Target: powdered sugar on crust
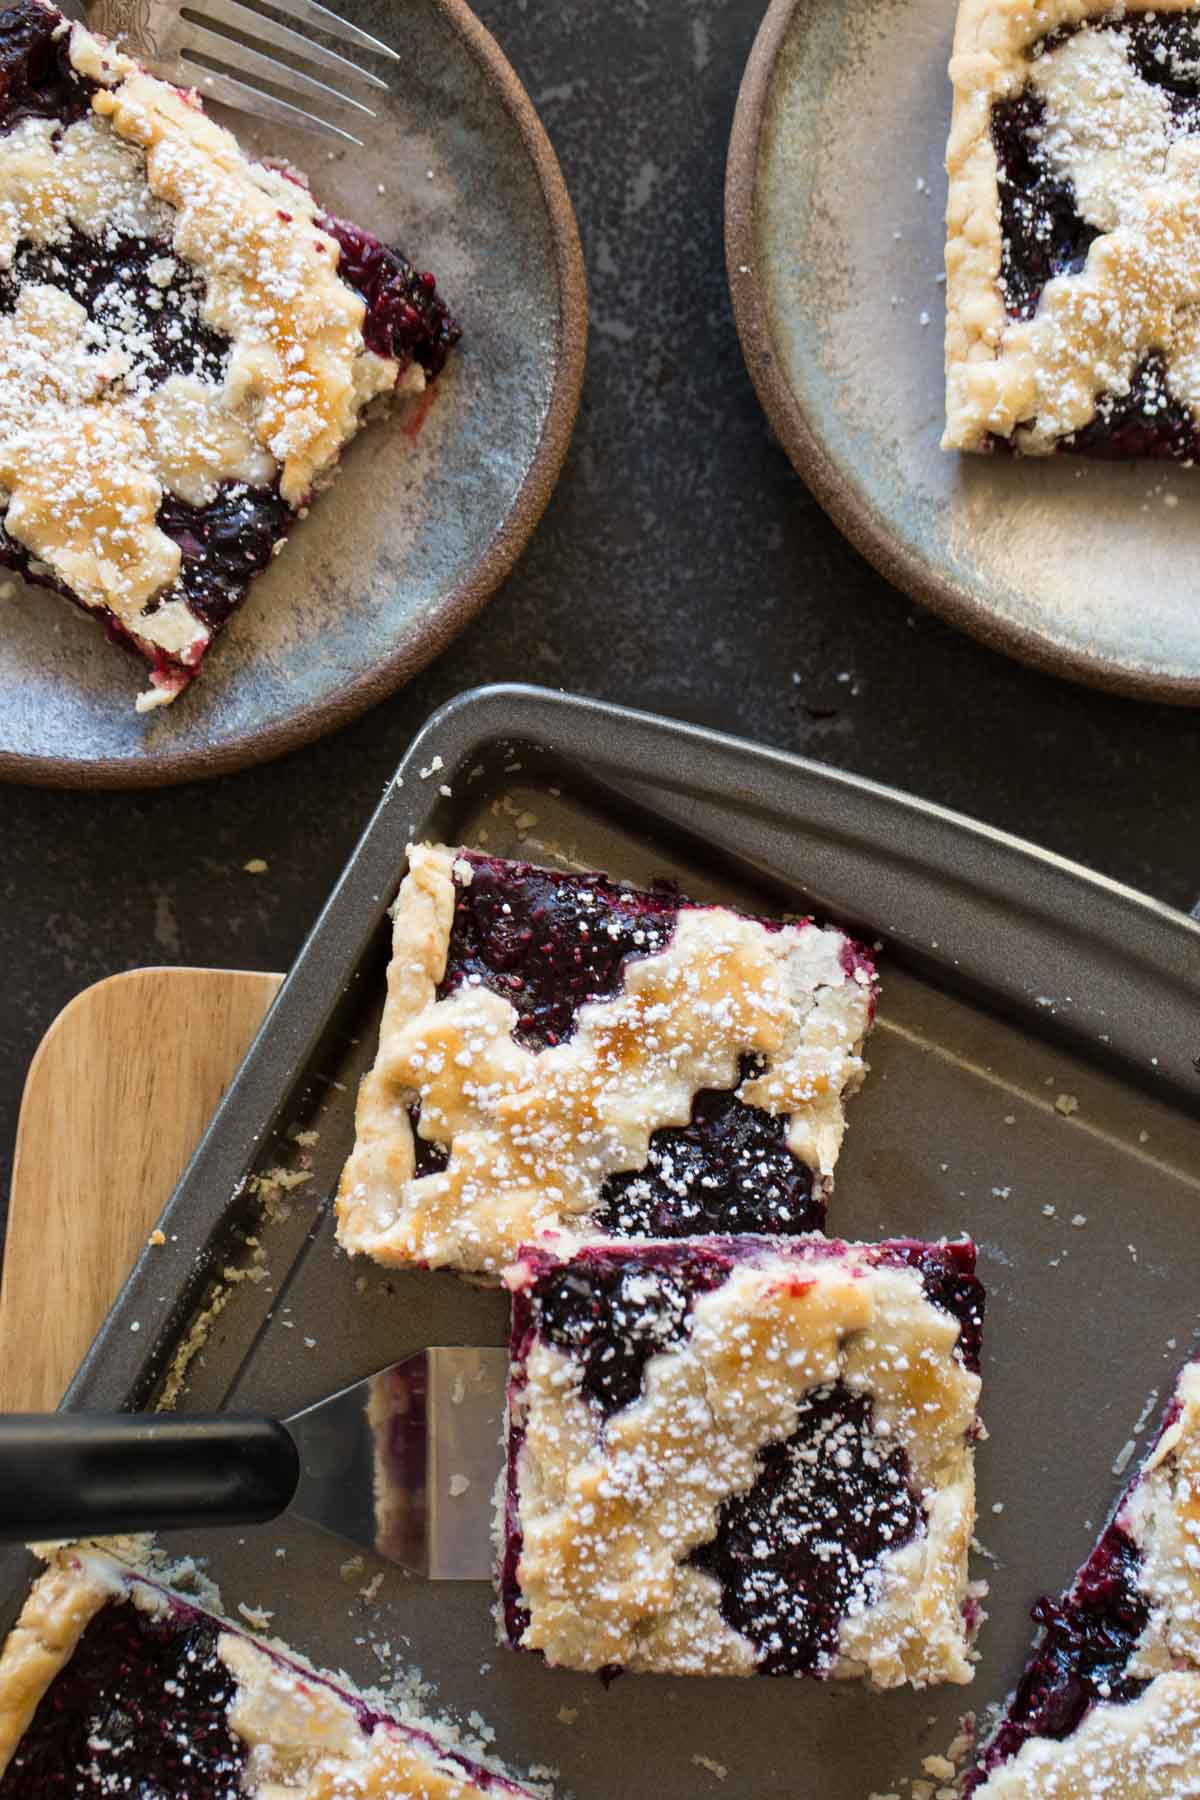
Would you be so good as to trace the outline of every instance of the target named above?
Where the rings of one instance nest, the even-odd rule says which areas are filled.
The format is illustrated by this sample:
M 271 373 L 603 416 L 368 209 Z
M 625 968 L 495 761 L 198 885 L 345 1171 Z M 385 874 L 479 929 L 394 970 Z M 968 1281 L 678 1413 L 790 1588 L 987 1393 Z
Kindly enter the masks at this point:
M 608 1175 L 645 1167 L 654 1130 L 687 1124 L 695 1095 L 706 1089 L 736 1089 L 745 1103 L 787 1118 L 788 1149 L 825 1176 L 832 1170 L 844 1127 L 842 1100 L 862 1079 L 861 1045 L 871 1011 L 870 971 L 847 967 L 845 937 L 811 924 L 773 928 L 718 906 L 683 908 L 662 951 L 628 960 L 618 993 L 579 1006 L 572 1036 L 541 1050 L 516 1040 L 517 1010 L 502 994 L 467 981 L 440 999 L 455 906 L 455 851 L 445 848 L 413 848 L 396 908 L 393 955 L 377 1060 L 359 1092 L 355 1147 L 343 1173 L 338 1196 L 338 1235 L 343 1247 L 383 1261 L 496 1273 L 528 1242 L 550 1233 L 585 1235 Z M 421 1135 L 449 1150 L 446 1167 L 418 1176 L 410 1108 L 419 1104 Z M 750 1053 L 762 1059 L 764 1072 L 739 1084 L 739 1060 Z
M 915 1269 L 886 1266 L 862 1246 L 832 1246 L 817 1259 L 760 1244 L 740 1251 L 729 1277 L 696 1298 L 686 1337 L 647 1361 L 640 1398 L 606 1416 L 582 1389 L 580 1361 L 536 1333 L 513 1383 L 509 1429 L 515 1434 L 516 1520 L 523 1541 L 516 1575 L 526 1620 L 519 1644 L 565 1666 L 596 1671 L 610 1665 L 635 1671 L 743 1675 L 755 1673 L 762 1651 L 723 1617 L 720 1583 L 688 1556 L 714 1537 L 721 1504 L 752 1487 L 764 1449 L 793 1435 L 805 1396 L 836 1383 L 871 1400 L 875 1450 L 903 1451 L 921 1519 L 915 1534 L 855 1578 L 833 1653 L 816 1674 L 868 1678 L 878 1686 L 968 1681 L 967 1556 L 974 1518 L 973 1438 L 980 1382 L 955 1352 L 959 1322 L 929 1299 Z M 515 1290 L 530 1286 L 539 1271 L 521 1264 L 506 1277 Z M 827 1528 L 829 1557 L 840 1556 L 836 1526 Z
M 1196 0 L 1136 1 L 1115 8 L 1090 6 L 1083 0 L 961 0 L 951 73 L 956 99 L 947 156 L 950 185 L 947 218 L 947 421 L 944 448 L 986 449 L 993 437 L 1008 439 L 1024 453 L 1044 453 L 1092 420 L 1102 394 L 1127 395 L 1136 366 L 1151 352 L 1162 354 L 1169 391 L 1200 418 L 1197 345 L 1200 304 L 1200 141 L 1173 120 L 1163 90 L 1145 81 L 1130 60 L 1128 38 L 1105 27 L 1123 18 L 1190 11 Z M 1070 182 L 1081 216 L 1099 232 L 1082 269 L 1047 280 L 1031 319 L 1008 318 L 1001 288 L 1002 233 L 997 158 L 991 134 L 992 106 L 1021 94 L 1027 83 L 1045 110 L 1036 136 L 1049 165 Z
M 1001 1765 L 975 1792 L 979 1799 L 994 1800 L 1187 1800 L 1197 1792 L 1196 1770 L 1200 1756 L 1200 1675 L 1184 1671 L 1161 1675 L 1138 1699 L 1123 1705 L 1098 1704 L 1073 1734 L 1064 1740 L 1031 1738 L 1010 1761 Z

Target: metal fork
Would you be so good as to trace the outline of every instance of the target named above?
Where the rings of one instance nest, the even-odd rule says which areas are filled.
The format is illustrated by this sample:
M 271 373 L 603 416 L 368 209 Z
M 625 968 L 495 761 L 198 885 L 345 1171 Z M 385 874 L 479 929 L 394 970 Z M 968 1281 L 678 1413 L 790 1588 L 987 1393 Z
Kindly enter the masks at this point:
M 375 116 L 367 102 L 332 81 L 386 91 L 387 82 L 303 33 L 238 0 L 120 0 L 82 0 L 89 28 L 117 41 L 153 73 L 177 85 L 199 88 L 203 96 L 257 116 L 325 133 L 359 145 L 362 141 L 349 127 Z M 312 0 L 269 0 L 272 6 L 311 32 L 319 31 L 396 62 L 400 57 L 389 46 Z M 314 65 L 331 78 L 324 81 L 273 55 L 259 45 L 279 49 Z M 264 82 L 323 110 L 316 112 L 261 87 Z

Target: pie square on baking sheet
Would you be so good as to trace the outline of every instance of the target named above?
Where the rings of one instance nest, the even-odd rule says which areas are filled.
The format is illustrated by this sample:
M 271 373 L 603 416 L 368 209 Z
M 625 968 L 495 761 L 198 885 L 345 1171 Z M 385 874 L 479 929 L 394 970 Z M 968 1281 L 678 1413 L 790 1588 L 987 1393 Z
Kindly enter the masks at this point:
M 681 1674 L 861 1676 L 882 1687 L 971 1680 L 971 1642 L 982 1615 L 966 1571 L 974 1520 L 974 1463 L 983 1300 L 972 1245 L 738 1238 L 583 1247 L 566 1261 L 533 1249 L 505 1278 L 513 1294 L 507 1473 L 497 1511 L 500 1637 L 568 1668 Z
M 342 1175 L 337 1203 L 339 1243 L 392 1265 L 431 1266 L 494 1274 L 534 1239 L 748 1231 L 793 1234 L 820 1228 L 844 1126 L 844 1100 L 863 1080 L 862 1044 L 874 1009 L 874 968 L 869 954 L 835 927 L 750 917 L 725 906 L 694 904 L 667 887 L 641 891 L 590 873 L 555 871 L 440 846 L 414 848 L 395 908 L 393 950 L 376 1062 L 359 1090 L 355 1145 Z

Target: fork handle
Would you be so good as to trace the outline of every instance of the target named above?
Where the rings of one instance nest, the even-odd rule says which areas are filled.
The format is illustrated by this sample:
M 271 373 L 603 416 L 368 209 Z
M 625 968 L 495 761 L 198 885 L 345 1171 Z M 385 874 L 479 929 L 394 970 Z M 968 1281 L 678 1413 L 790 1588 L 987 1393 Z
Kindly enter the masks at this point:
M 290 1434 L 280 1422 L 260 1415 L 224 1414 L 213 1416 L 59 1413 L 0 1417 L 0 1543 L 176 1528 L 258 1523 L 277 1517 L 291 1501 L 299 1481 L 299 1455 Z

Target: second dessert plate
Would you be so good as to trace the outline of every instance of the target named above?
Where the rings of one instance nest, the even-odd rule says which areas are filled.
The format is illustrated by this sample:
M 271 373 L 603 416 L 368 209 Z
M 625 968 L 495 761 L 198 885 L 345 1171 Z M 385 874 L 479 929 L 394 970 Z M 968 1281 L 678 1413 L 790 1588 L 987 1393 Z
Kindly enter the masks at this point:
M 1200 538 L 1200 488 L 1195 470 L 1165 464 L 952 456 L 939 449 L 942 422 L 944 151 L 952 104 L 947 69 L 955 25 L 953 0 L 904 0 L 884 9 L 862 0 L 831 8 L 813 0 L 772 0 L 746 68 L 730 145 L 726 200 L 727 259 L 735 312 L 748 367 L 775 431 L 797 469 L 846 535 L 895 584 L 987 644 L 1054 673 L 1140 698 L 1200 704 L 1200 617 L 1191 570 Z
M 389 82 L 359 147 L 328 150 L 330 140 L 232 114 L 226 120 L 252 154 L 303 168 L 326 208 L 405 248 L 418 268 L 435 270 L 464 334 L 430 399 L 375 423 L 348 447 L 334 482 L 258 581 L 191 689 L 172 705 L 141 716 L 133 710 L 145 669 L 60 596 L 10 576 L 0 580 L 0 777 L 70 786 L 142 786 L 219 774 L 297 747 L 355 717 L 417 672 L 474 616 L 519 556 L 552 491 L 570 438 L 582 380 L 586 334 L 586 286 L 574 214 L 553 150 L 518 77 L 463 0 L 411 0 L 401 9 L 380 0 L 342 0 L 338 11 L 397 48 L 401 61 L 377 66 Z
M 171 1401 L 193 1411 L 256 1410 L 283 1416 L 427 1344 L 500 1344 L 506 1335 L 507 1299 L 444 1274 L 384 1268 L 337 1252 L 330 1201 L 354 1136 L 355 1090 L 375 1057 L 394 898 L 410 840 L 445 842 L 643 881 L 665 875 L 694 897 L 733 901 L 757 912 L 809 909 L 882 946 L 880 1012 L 867 1050 L 873 1073 L 853 1105 L 828 1223 L 848 1239 L 974 1235 L 988 1292 L 976 1577 L 990 1582 L 974 1686 L 877 1694 L 856 1684 L 628 1676 L 609 1685 L 499 1648 L 486 1585 L 427 1586 L 371 1559 L 350 1568 L 338 1543 L 293 1519 L 238 1533 L 189 1533 L 176 1547 L 206 1556 L 229 1604 L 267 1608 L 272 1630 L 365 1684 L 416 1664 L 444 1707 L 486 1716 L 514 1761 L 558 1768 L 557 1789 L 587 1800 L 739 1793 L 784 1800 L 810 1788 L 836 1800 L 897 1792 L 952 1743 L 961 1713 L 1003 1698 L 1028 1653 L 1030 1602 L 1069 1580 L 1147 1432 L 1184 1354 L 1195 1313 L 1194 1209 L 1200 1180 L 1200 1080 L 1195 1067 L 1200 927 L 1180 914 L 1015 840 L 863 780 L 698 729 L 536 689 L 491 688 L 465 696 L 438 714 L 412 746 L 217 1115 L 70 1392 L 70 1405 L 105 1410 Z M 26 1592 L 28 1558 L 0 1556 L 0 1632 Z

